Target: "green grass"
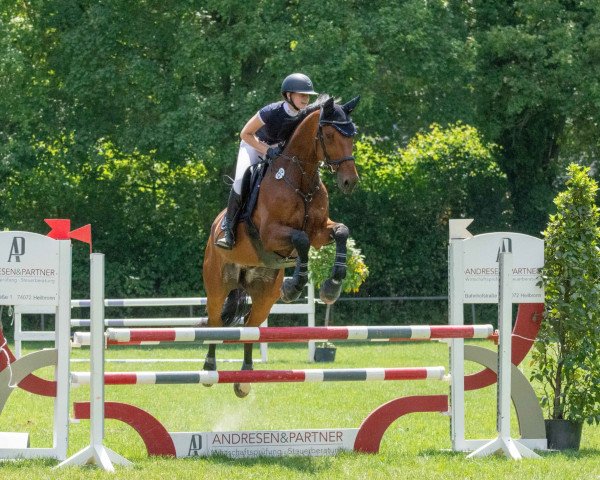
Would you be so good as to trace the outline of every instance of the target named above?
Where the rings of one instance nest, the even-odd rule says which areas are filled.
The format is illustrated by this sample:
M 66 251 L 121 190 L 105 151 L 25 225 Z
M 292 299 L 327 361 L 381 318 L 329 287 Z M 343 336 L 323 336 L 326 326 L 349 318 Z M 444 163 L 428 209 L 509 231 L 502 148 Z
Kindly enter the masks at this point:
M 221 457 L 187 459 L 147 458 L 143 442 L 132 429 L 117 421 L 107 420 L 105 427 L 105 445 L 132 461 L 135 467 L 129 469 L 118 467 L 116 474 L 105 473 L 94 467 L 52 470 L 57 462 L 43 460 L 0 463 L 0 478 L 13 480 L 102 478 L 137 479 L 171 478 L 218 479 L 254 478 L 281 479 L 328 478 L 402 478 L 435 479 L 439 478 L 474 479 L 499 478 L 566 479 L 600 479 L 600 426 L 585 426 L 580 452 L 544 453 L 541 460 L 508 461 L 501 456 L 467 461 L 465 454 L 450 452 L 449 417 L 438 414 L 412 414 L 400 419 L 392 425 L 383 438 L 380 453 L 373 455 L 346 453 L 334 457 L 314 458 L 264 458 L 237 460 Z M 448 383 L 415 381 L 411 382 L 374 382 L 267 384 L 256 384 L 246 399 L 235 398 L 231 385 L 216 385 L 209 389 L 198 385 L 166 386 L 106 386 L 106 400 L 130 403 L 143 408 L 160 420 L 169 431 L 189 431 L 347 427 L 356 428 L 373 409 L 394 398 L 409 395 L 448 394 Z M 268 365 L 255 367 L 276 369 L 389 367 L 447 365 L 448 355 L 447 347 L 441 343 L 379 344 L 347 343 L 339 342 L 335 364 L 308 365 L 305 345 L 270 345 Z M 32 395 L 17 389 L 11 396 L 0 418 L 0 431 L 24 431 L 30 433 L 31 445 L 39 447 L 51 445 L 51 422 L 52 400 Z M 495 388 L 466 393 L 467 438 L 493 438 L 495 434 Z M 207 348 L 181 344 L 177 346 L 129 347 L 108 350 L 106 358 L 203 358 Z M 201 364 L 120 364 L 108 363 L 107 371 L 142 370 L 191 370 L 200 368 Z M 89 422 L 83 421 L 71 427 L 69 454 L 74 454 L 89 443 Z M 222 358 L 241 357 L 241 346 L 220 346 L 216 354 Z M 89 401 L 89 388 L 81 387 L 72 390 L 72 401 Z M 220 363 L 219 369 L 238 369 L 240 364 Z M 83 358 L 88 355 L 88 350 L 73 350 L 73 356 Z M 73 369 L 84 372 L 88 365 L 75 363 Z M 513 411 L 513 437 L 519 436 Z M 477 365 L 469 364 L 468 371 L 478 371 Z M 49 378 L 50 369 L 41 373 Z

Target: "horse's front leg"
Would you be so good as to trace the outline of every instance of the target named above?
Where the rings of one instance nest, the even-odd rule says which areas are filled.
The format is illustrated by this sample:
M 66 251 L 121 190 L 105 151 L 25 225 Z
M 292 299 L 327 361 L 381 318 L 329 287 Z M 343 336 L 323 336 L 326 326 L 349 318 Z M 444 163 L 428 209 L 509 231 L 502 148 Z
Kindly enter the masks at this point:
M 287 303 L 297 300 L 300 296 L 304 287 L 308 281 L 308 256 L 310 245 L 310 241 L 305 231 L 293 230 L 291 236 L 291 241 L 298 254 L 295 268 L 293 276 L 284 280 L 281 289 L 281 300 Z
M 331 277 L 322 284 L 320 290 L 320 299 L 326 304 L 333 304 L 340 296 L 342 288 L 342 280 L 346 277 L 347 267 L 346 262 L 347 258 L 347 241 L 349 237 L 349 230 L 344 224 L 338 223 L 331 228 L 331 233 L 336 245 L 336 253 L 334 263 L 332 270 Z

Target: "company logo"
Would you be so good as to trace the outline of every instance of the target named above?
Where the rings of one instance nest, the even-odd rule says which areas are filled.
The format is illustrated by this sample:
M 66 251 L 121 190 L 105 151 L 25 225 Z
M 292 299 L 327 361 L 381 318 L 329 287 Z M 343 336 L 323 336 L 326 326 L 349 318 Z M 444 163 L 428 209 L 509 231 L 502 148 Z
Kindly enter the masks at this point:
M 8 260 L 9 264 L 12 260 L 14 258 L 15 263 L 20 263 L 20 257 L 25 254 L 25 237 L 14 237 L 12 242 Z
M 202 436 L 199 434 L 193 434 L 191 437 L 188 453 L 188 456 L 199 456 L 202 448 Z

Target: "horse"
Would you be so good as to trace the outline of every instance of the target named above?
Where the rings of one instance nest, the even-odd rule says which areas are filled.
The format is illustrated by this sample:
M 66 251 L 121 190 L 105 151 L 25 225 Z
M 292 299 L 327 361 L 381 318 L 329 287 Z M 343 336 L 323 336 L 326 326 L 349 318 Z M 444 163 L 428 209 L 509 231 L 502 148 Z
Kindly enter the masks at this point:
M 298 299 L 308 280 L 308 256 L 310 245 L 317 249 L 335 240 L 336 254 L 330 277 L 321 286 L 320 297 L 327 305 L 336 301 L 341 292 L 342 282 L 346 275 L 346 254 L 349 229 L 343 224 L 329 219 L 329 201 L 327 189 L 321 180 L 320 169 L 326 167 L 337 176 L 337 187 L 345 194 L 351 194 L 359 179 L 353 154 L 353 140 L 356 130 L 350 115 L 361 97 L 357 97 L 342 106 L 330 98 L 313 108 L 308 107 L 279 156 L 269 161 L 259 187 L 255 207 L 245 220 L 239 222 L 236 228 L 236 242 L 232 250 L 217 248 L 214 243 L 221 231 L 221 225 L 225 211 L 220 212 L 214 220 L 206 246 L 203 267 L 203 278 L 207 299 L 208 327 L 228 326 L 237 314 L 247 327 L 257 327 L 266 320 L 272 306 L 279 298 L 288 303 Z M 205 360 L 203 370 L 216 370 L 216 344 L 210 344 Z M 252 343 L 245 343 L 242 370 L 252 370 Z M 234 384 L 234 393 L 242 399 L 250 392 L 250 384 Z M 284 280 L 284 268 L 295 266 L 293 276 Z M 249 311 L 240 310 L 247 295 L 252 299 Z

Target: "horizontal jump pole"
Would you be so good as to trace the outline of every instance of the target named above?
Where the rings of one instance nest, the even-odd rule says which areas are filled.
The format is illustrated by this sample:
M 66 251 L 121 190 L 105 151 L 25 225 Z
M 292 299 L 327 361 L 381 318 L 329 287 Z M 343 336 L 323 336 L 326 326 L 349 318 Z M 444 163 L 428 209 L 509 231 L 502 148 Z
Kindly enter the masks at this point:
M 206 358 L 139 358 L 135 359 L 129 358 L 104 358 L 104 363 L 121 363 L 126 364 L 130 363 L 143 364 L 158 363 L 156 364 L 167 363 L 187 363 L 202 364 Z M 216 358 L 216 363 L 243 363 L 243 358 L 234 359 L 220 358 Z M 70 363 L 90 363 L 90 358 L 71 358 Z M 261 358 L 253 359 L 253 363 L 260 363 L 264 361 Z
M 179 327 L 207 326 L 207 317 L 182 317 L 168 318 L 164 318 L 133 318 L 111 319 L 105 319 L 104 323 L 106 327 Z M 71 327 L 90 327 L 90 319 L 71 319 Z
M 493 332 L 492 325 L 461 326 L 455 325 L 439 325 L 437 326 L 383 326 L 379 327 L 363 326 L 341 327 L 247 327 L 225 328 L 173 328 L 107 329 L 107 345 L 123 345 L 154 344 L 163 342 L 243 343 L 262 342 L 295 342 L 336 340 L 377 341 L 423 340 L 456 338 L 489 338 Z
M 105 385 L 166 384 L 199 384 L 242 383 L 279 383 L 302 382 L 355 381 L 375 381 L 424 380 L 428 379 L 443 380 L 445 376 L 445 367 L 398 368 L 336 369 L 283 370 L 237 371 L 185 371 L 163 372 L 109 372 L 104 374 Z M 84 385 L 90 385 L 90 372 L 73 372 L 71 376 L 73 384 Z
M 105 307 L 160 307 L 164 306 L 168 307 L 183 306 L 205 306 L 207 302 L 207 297 L 187 297 L 183 298 L 159 298 L 105 299 L 104 303 Z M 309 303 L 294 303 L 288 304 L 278 303 L 273 305 L 270 313 L 277 314 L 303 314 L 314 313 L 314 302 Z M 71 308 L 89 308 L 90 304 L 90 299 L 71 300 Z M 54 308 L 46 307 L 38 312 L 32 311 L 26 313 L 54 313 Z M 250 297 L 247 298 L 248 303 L 252 303 Z
M 163 306 L 199 306 L 206 305 L 206 297 L 188 297 L 186 298 L 157 298 L 135 299 L 105 299 L 104 302 L 105 307 L 140 307 Z M 90 299 L 76 299 L 71 301 L 71 307 L 74 308 L 78 307 L 85 308 L 90 307 Z

